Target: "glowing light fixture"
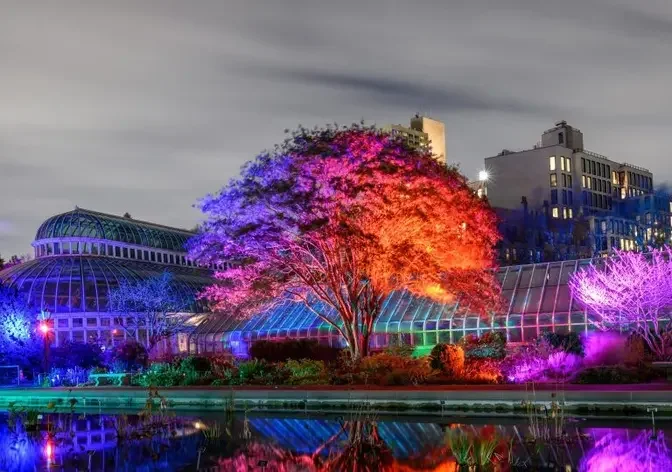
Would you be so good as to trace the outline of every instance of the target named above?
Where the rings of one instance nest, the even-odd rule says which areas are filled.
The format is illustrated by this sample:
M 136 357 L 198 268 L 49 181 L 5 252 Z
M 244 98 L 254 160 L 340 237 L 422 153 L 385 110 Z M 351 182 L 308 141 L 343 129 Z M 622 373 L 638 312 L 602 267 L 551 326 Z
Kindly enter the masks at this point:
M 489 178 L 489 174 L 487 170 L 483 170 L 479 171 L 478 177 L 480 181 L 487 181 Z
M 50 329 L 48 324 L 45 322 L 41 322 L 39 325 L 39 329 L 42 334 L 44 335 L 48 334 L 49 330 Z

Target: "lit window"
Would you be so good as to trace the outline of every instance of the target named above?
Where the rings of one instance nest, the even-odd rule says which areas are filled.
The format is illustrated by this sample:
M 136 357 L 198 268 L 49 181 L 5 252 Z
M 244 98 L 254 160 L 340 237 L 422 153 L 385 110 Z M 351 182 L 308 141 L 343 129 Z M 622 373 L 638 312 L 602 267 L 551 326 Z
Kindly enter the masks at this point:
M 587 179 L 585 175 L 582 175 L 582 186 L 583 188 L 587 188 Z
M 551 171 L 555 171 L 556 169 L 556 163 L 555 156 L 550 156 L 549 159 L 549 168 Z
M 570 158 L 566 158 L 566 170 L 567 172 L 571 172 L 572 171 L 571 166 L 571 160 Z
M 565 207 L 563 207 L 563 218 L 566 219 L 568 218 L 568 209 Z
M 558 218 L 559 216 L 559 211 L 557 207 L 554 207 L 552 210 L 552 217 L 554 218 Z
M 573 217 L 573 209 L 571 208 L 569 208 L 568 211 L 569 218 L 572 219 Z
M 616 172 L 614 171 L 612 171 L 612 182 L 614 185 L 618 185 L 618 177 Z
M 553 187 L 557 187 L 557 175 L 555 174 L 550 174 L 550 186 Z
M 567 170 L 565 168 L 565 157 L 563 156 L 561 156 L 560 159 L 561 166 L 561 170 L 563 171 Z

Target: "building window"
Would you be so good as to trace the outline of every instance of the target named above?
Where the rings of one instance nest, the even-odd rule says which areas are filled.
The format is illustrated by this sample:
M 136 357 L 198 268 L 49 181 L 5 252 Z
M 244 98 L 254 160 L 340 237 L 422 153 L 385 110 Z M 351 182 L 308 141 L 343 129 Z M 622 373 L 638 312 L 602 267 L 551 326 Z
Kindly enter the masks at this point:
M 561 167 L 561 171 L 565 171 L 565 158 L 566 157 L 562 156 L 560 158 Z
M 123 256 L 124 258 L 128 258 L 129 256 L 128 252 L 128 248 L 124 247 L 123 250 Z
M 573 209 L 571 208 L 569 208 L 568 211 L 569 218 L 572 219 L 573 217 Z
M 566 170 L 567 172 L 571 172 L 572 171 L 571 166 L 571 160 L 570 158 L 566 158 Z
M 559 144 L 564 144 L 564 134 L 563 132 L 559 132 L 558 134 L 558 138 Z
M 582 188 L 587 188 L 587 177 L 584 175 L 582 175 Z
M 87 318 L 86 321 L 87 327 L 96 327 L 97 325 L 97 318 Z
M 568 209 L 565 207 L 563 207 L 563 219 L 568 219 Z
M 555 171 L 556 169 L 556 163 L 555 156 L 550 156 L 549 159 L 549 167 L 550 171 Z
M 587 172 L 586 171 L 586 162 L 585 158 L 581 158 L 582 170 L 583 173 Z
M 554 218 L 558 218 L 559 216 L 559 211 L 557 207 L 553 207 L 555 208 L 552 208 L 552 217 Z
M 558 191 L 554 189 L 555 190 L 551 190 L 551 204 L 557 204 L 558 202 Z
M 69 320 L 66 318 L 60 318 L 62 319 L 58 319 L 58 323 L 57 324 L 58 328 L 68 328 L 69 324 Z
M 116 246 L 114 247 L 115 251 L 115 256 L 117 257 L 121 257 L 121 248 L 118 246 Z
M 72 326 L 75 328 L 83 327 L 83 319 L 81 318 L 73 318 L 72 321 Z
M 151 253 L 151 260 L 152 262 L 156 262 L 156 254 L 153 250 Z
M 149 259 L 149 252 L 146 250 L 144 250 L 144 260 L 148 261 Z
M 616 172 L 614 171 L 612 171 L 612 182 L 614 185 L 618 185 L 618 177 Z
M 553 187 L 557 187 L 557 174 L 550 174 L 550 186 Z

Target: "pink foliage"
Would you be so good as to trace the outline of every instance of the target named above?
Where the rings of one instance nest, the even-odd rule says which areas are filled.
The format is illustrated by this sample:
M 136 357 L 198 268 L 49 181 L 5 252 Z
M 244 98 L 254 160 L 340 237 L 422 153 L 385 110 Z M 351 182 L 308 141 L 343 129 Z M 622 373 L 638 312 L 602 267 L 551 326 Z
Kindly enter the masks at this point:
M 655 249 L 646 254 L 633 252 L 617 251 L 613 257 L 596 262 L 572 275 L 569 284 L 572 294 L 591 314 L 596 325 L 605 330 L 615 328 L 628 329 L 641 335 L 655 354 L 662 359 L 668 358 L 672 352 L 670 325 L 666 322 L 672 302 L 672 251 L 667 247 L 663 249 Z
M 547 361 L 548 372 L 550 376 L 557 379 L 570 377 L 578 372 L 582 366 L 583 361 L 581 357 L 575 354 L 564 352 L 566 351 L 557 351 L 550 354 Z
M 591 472 L 636 471 L 659 472 L 672 470 L 672 454 L 667 446 L 662 430 L 652 438 L 652 431 L 644 431 L 633 438 L 629 438 L 618 435 L 608 434 L 596 441 L 592 449 L 588 451 L 579 465 L 579 472 Z
M 621 365 L 625 363 L 627 351 L 627 337 L 618 333 L 612 332 L 591 332 L 585 336 L 583 342 L 585 355 L 584 362 L 588 367 L 599 366 Z

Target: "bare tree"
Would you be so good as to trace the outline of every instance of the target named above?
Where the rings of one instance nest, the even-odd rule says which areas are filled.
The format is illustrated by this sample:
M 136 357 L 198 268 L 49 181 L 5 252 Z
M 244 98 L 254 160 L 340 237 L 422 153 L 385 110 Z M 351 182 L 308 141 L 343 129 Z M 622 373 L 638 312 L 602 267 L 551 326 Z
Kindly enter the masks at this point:
M 178 289 L 170 272 L 165 272 L 159 275 L 142 280 L 131 282 L 122 281 L 118 287 L 110 290 L 109 299 L 111 311 L 123 315 L 121 325 L 130 337 L 137 337 L 149 352 L 162 340 L 173 336 L 181 332 L 189 331 L 191 327 L 190 321 L 193 317 L 190 312 L 195 301 L 193 294 L 188 294 Z M 138 336 L 140 330 L 145 330 L 147 336 Z

